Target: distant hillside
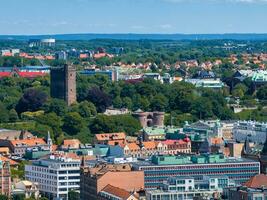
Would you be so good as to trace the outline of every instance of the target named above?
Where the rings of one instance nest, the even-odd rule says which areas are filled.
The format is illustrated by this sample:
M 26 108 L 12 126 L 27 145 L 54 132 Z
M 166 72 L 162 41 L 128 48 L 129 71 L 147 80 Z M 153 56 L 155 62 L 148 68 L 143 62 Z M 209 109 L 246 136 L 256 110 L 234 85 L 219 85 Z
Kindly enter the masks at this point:
M 58 40 L 82 40 L 103 39 L 127 40 L 139 40 L 143 39 L 154 40 L 210 40 L 221 39 L 244 40 L 267 40 L 267 34 L 58 34 L 56 35 L 0 35 L 0 40 L 27 40 L 31 39 L 50 38 L 54 38 Z

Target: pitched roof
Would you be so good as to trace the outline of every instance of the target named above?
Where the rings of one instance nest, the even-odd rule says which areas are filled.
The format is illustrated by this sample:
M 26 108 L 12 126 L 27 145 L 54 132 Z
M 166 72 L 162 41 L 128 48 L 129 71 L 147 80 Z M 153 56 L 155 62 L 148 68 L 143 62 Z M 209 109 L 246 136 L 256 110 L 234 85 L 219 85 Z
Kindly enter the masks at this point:
M 123 200 L 127 200 L 131 195 L 131 193 L 123 189 L 116 187 L 113 186 L 109 184 L 108 185 L 104 187 L 101 191 L 102 192 L 104 192 L 112 195 L 113 196 L 117 197 Z
M 185 138 L 183 141 L 182 139 L 176 140 L 166 140 L 161 143 L 163 143 L 167 145 L 182 144 L 188 144 L 186 143 L 191 142 L 189 138 Z
M 155 149 L 157 145 L 158 144 L 154 141 L 145 141 L 144 143 L 143 141 L 143 146 L 147 149 Z
M 257 175 L 249 179 L 244 185 L 245 186 L 249 188 L 258 188 L 267 187 L 267 176 L 263 174 L 258 174 L 260 175 Z
M 65 148 L 79 148 L 79 147 L 81 143 L 78 139 L 67 139 L 63 141 L 63 143 L 62 147 Z
M 126 134 L 124 132 L 120 132 L 118 133 L 107 133 L 99 134 L 95 134 L 96 139 L 99 141 L 114 140 L 124 139 L 126 138 Z
M 129 149 L 129 150 L 133 151 L 134 150 L 138 150 L 141 148 L 135 143 L 128 143 L 123 146 L 124 148 L 127 144 L 127 146 Z
M 30 146 L 45 145 L 46 143 L 44 139 L 42 138 L 28 138 L 30 139 L 16 140 L 12 140 L 10 141 L 11 143 L 14 147 L 22 145 L 20 146 Z
M 14 166 L 19 164 L 19 163 L 13 160 L 3 156 L 0 156 L 0 160 L 4 162 L 9 162 L 11 166 Z

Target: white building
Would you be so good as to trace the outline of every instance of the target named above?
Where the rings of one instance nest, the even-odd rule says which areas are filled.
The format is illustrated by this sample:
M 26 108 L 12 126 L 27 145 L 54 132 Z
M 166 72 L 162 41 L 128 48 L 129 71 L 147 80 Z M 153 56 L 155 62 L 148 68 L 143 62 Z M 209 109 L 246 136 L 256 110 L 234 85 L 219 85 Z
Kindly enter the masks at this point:
M 80 183 L 80 160 L 75 160 L 71 158 L 67 158 L 61 155 L 51 155 L 49 158 L 36 161 L 33 162 L 32 165 L 25 165 L 25 178 L 30 181 L 39 183 L 39 189 L 42 194 L 52 199 L 68 200 L 68 192 L 73 191 L 79 191 Z
M 218 78 L 213 78 L 215 79 L 185 79 L 185 82 L 190 83 L 194 85 L 196 86 L 194 87 L 199 87 L 215 89 L 220 89 L 224 87 L 224 83 Z
M 21 181 L 15 184 L 15 188 L 12 191 L 12 195 L 24 194 L 25 196 L 25 198 L 29 198 L 34 197 L 36 199 L 40 198 L 39 197 L 39 188 L 38 183 L 36 183 L 28 181 Z
M 267 129 L 267 123 L 264 123 L 252 121 L 239 121 L 235 123 L 234 122 L 233 133 L 233 137 L 236 141 L 243 142 L 248 138 L 250 142 L 263 143 L 264 143 L 266 139 Z
M 172 177 L 168 179 L 168 181 L 163 183 L 162 189 L 154 190 L 148 190 L 146 193 L 147 200 L 162 199 L 167 200 L 171 200 L 175 199 L 180 200 L 192 200 L 197 197 L 201 197 L 204 199 L 210 199 L 214 197 L 218 197 L 223 193 L 223 188 L 228 187 L 235 184 L 226 176 L 197 176 L 191 177 L 187 176 L 183 177 Z

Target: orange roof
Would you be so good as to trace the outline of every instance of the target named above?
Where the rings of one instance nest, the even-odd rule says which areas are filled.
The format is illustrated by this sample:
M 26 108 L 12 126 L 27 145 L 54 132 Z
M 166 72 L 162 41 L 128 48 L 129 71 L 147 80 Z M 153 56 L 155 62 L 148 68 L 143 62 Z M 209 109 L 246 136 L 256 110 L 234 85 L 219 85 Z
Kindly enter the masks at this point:
M 54 57 L 50 55 L 47 55 L 46 54 L 45 59 L 50 60 L 54 60 L 55 58 Z
M 262 186 L 267 187 L 267 176 L 263 174 L 258 174 L 260 175 L 257 175 L 249 179 L 249 181 L 248 181 L 243 185 L 249 188 L 260 188 L 264 187 Z
M 214 137 L 212 138 L 210 138 L 211 144 L 222 144 L 223 143 L 223 139 L 222 138 Z
M 100 58 L 104 57 L 108 54 L 104 53 L 97 53 L 99 54 L 94 54 L 94 56 L 93 57 L 97 59 Z
M 79 147 L 81 143 L 78 139 L 67 139 L 63 141 L 63 145 L 62 146 L 66 148 L 70 148 L 68 147 L 73 148 L 79 148 Z
M 167 145 L 182 144 L 186 144 L 190 142 L 191 142 L 189 138 L 185 138 L 184 140 L 180 139 L 181 140 L 166 140 L 161 143 L 163 143 Z
M 80 54 L 80 56 L 78 57 L 83 58 L 88 58 L 90 56 L 87 54 Z
M 123 200 L 127 200 L 131 195 L 131 193 L 121 188 L 115 187 L 109 184 L 108 185 L 104 187 L 101 191 L 102 192 L 104 192 L 112 195 L 113 196 L 117 197 Z
M 15 147 L 21 145 L 31 146 L 44 145 L 46 144 L 45 140 L 42 138 L 28 138 L 30 139 L 16 140 L 12 140 L 10 141 L 13 146 Z
M 126 145 L 128 146 L 130 150 L 138 150 L 141 148 L 135 143 L 130 143 Z
M 143 142 L 143 146 L 147 149 L 155 149 L 157 145 L 158 144 L 154 141 L 145 141 L 147 142 Z
M 82 159 L 75 153 L 69 152 L 67 153 L 66 153 L 63 155 L 67 158 L 73 158 L 71 159 L 77 160 Z
M 13 160 L 3 156 L 0 156 L 0 160 L 4 162 L 9 162 L 11 166 L 18 165 L 19 163 Z
M 119 132 L 121 133 L 107 133 L 99 134 L 95 134 L 96 139 L 99 141 L 114 140 L 126 139 L 126 134 L 123 132 Z
M 58 145 L 52 145 L 52 151 L 56 151 L 58 149 Z

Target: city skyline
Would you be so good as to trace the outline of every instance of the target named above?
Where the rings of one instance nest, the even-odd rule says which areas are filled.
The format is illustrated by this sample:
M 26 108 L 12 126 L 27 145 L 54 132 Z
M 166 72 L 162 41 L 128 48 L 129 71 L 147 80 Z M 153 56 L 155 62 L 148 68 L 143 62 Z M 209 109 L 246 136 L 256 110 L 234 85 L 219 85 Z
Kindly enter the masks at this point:
M 67 1 L 59 0 L 55 1 L 49 0 L 43 1 L 39 0 L 35 1 L 31 0 L 25 1 L 12 0 L 3 2 L 0 14 L 0 35 L 27 35 L 50 34 L 77 33 L 151 33 L 172 34 L 177 33 L 194 34 L 233 33 L 267 33 L 267 15 L 267 0 L 205 0 L 201 1 L 197 0 L 129 0 L 71 0 Z

